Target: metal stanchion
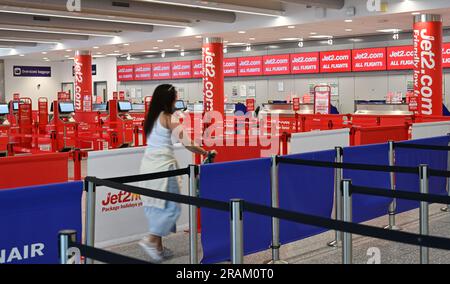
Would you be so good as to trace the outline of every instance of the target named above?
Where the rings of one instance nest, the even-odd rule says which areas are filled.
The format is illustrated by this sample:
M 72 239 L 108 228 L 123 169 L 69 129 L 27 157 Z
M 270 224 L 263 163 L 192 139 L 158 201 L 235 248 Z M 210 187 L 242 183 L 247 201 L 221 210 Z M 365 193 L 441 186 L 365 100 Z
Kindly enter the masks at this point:
M 69 243 L 72 242 L 76 242 L 76 231 L 72 230 L 64 230 L 59 232 L 58 236 L 59 244 L 59 252 L 60 264 L 64 264 L 62 265 L 68 264 L 69 260 Z
M 272 260 L 268 264 L 287 264 L 287 262 L 280 259 L 280 253 L 279 251 L 281 246 L 280 241 L 280 219 L 272 217 L 272 243 L 271 247 L 272 251 Z M 278 171 L 278 165 L 276 161 L 276 156 L 272 156 L 271 179 L 272 208 L 279 208 L 279 194 Z
M 343 175 L 343 169 L 335 168 L 334 181 L 334 191 L 335 195 L 334 200 L 335 220 L 342 220 L 342 203 L 341 186 Z M 335 231 L 335 239 L 327 244 L 328 246 L 333 247 L 340 247 L 342 240 L 342 232 Z M 335 160 L 338 164 L 343 162 L 343 147 L 335 147 L 336 152 L 336 156 Z
M 351 180 L 343 180 L 342 183 L 343 206 L 343 222 L 352 222 L 352 199 L 350 191 L 351 184 Z M 352 234 L 347 232 L 343 232 L 343 241 L 342 264 L 352 264 Z
M 420 202 L 420 234 L 425 236 L 429 234 L 429 206 L 428 202 Z M 429 192 L 428 169 L 428 165 L 420 165 L 419 169 L 420 173 L 420 193 L 424 194 L 428 194 Z M 420 246 L 420 264 L 429 264 L 429 248 Z
M 450 196 L 450 177 L 447 177 L 446 182 L 446 188 L 448 196 Z M 450 205 L 444 206 L 446 207 L 441 208 L 441 211 L 446 212 L 450 212 Z M 450 171 L 450 155 L 448 155 L 447 166 L 447 171 Z M 449 136 L 450 136 L 450 134 L 446 134 Z M 446 153 L 449 154 L 449 153 L 450 152 Z
M 233 199 L 230 201 L 231 217 L 230 227 L 231 237 L 231 260 L 232 264 L 243 264 L 244 247 L 243 242 L 243 200 L 239 199 Z
M 86 203 L 86 220 L 85 239 L 86 245 L 93 247 L 95 246 L 95 217 L 96 189 L 96 185 L 91 182 L 85 182 L 85 187 L 87 188 Z M 93 260 L 86 258 L 85 263 L 88 264 L 93 264 Z
M 383 228 L 390 230 L 401 230 L 401 228 L 400 227 L 396 225 L 396 202 L 397 202 L 396 198 L 393 198 L 393 199 L 389 206 L 388 212 L 389 220 L 389 224 Z M 389 166 L 395 166 L 395 150 L 394 143 L 393 141 L 389 141 Z M 396 190 L 395 181 L 395 174 L 394 172 L 390 172 L 390 176 L 391 190 L 394 191 Z
M 197 213 L 198 207 L 190 205 L 189 208 L 189 232 L 190 254 L 190 264 L 198 264 L 198 244 L 197 221 Z M 195 172 L 195 166 L 190 164 L 189 189 L 189 196 L 193 197 L 197 197 L 197 180 Z

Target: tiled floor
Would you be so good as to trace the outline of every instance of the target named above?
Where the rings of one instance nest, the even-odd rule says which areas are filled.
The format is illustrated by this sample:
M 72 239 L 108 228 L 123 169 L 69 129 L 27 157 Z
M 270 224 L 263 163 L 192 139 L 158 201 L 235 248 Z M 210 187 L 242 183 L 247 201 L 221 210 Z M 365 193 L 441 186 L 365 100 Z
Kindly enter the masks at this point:
M 281 258 L 291 263 L 306 264 L 337 264 L 341 263 L 341 249 L 327 247 L 326 243 L 334 238 L 334 232 L 330 231 L 310 238 L 286 245 L 282 246 L 281 251 Z M 381 254 L 381 263 L 386 264 L 410 264 L 419 263 L 419 248 L 414 246 L 401 244 L 392 242 L 359 236 L 354 235 L 353 238 L 353 262 L 360 264 L 367 263 L 371 257 L 367 254 L 369 248 L 378 248 Z M 165 262 L 169 264 L 189 264 L 188 234 L 183 232 L 170 236 L 165 239 L 165 245 L 175 252 L 175 257 Z M 430 233 L 435 236 L 450 237 L 450 213 L 440 212 L 441 205 L 435 204 L 430 206 Z M 397 224 L 401 226 L 404 231 L 418 233 L 419 229 L 418 214 L 418 209 L 413 211 L 402 213 L 397 216 Z M 141 259 L 149 260 L 145 254 L 136 243 L 129 243 L 118 246 L 109 248 L 111 251 Z M 446 251 L 430 249 L 430 263 L 437 263 L 446 264 L 450 263 L 450 251 Z M 271 251 L 266 251 L 245 257 L 245 263 L 260 264 L 267 262 L 271 257 Z M 387 215 L 368 222 L 367 224 L 379 227 L 387 224 Z

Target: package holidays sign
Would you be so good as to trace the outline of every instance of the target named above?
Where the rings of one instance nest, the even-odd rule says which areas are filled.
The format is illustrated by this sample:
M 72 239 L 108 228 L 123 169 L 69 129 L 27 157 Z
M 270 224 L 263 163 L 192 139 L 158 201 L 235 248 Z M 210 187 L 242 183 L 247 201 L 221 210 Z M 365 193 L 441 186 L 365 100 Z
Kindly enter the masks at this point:
M 137 64 L 139 65 L 134 65 L 134 80 L 151 80 L 152 78 L 152 64 Z
M 51 67 L 45 66 L 13 66 L 13 76 L 16 77 L 51 77 Z
M 234 77 L 238 76 L 238 69 L 237 64 L 238 66 L 238 62 L 237 58 L 225 58 L 224 61 L 224 76 L 227 77 Z
M 101 209 L 100 207 L 102 213 L 114 212 L 125 209 L 132 208 L 138 208 L 143 206 L 142 199 L 140 195 L 134 194 L 128 192 L 120 191 L 108 191 L 105 196 L 101 202 Z
M 171 79 L 171 63 L 154 63 L 153 66 L 153 72 L 152 79 L 155 80 L 164 80 Z
M 320 52 L 320 71 L 324 73 L 346 72 L 350 72 L 352 67 L 351 64 L 351 50 L 341 50 L 337 51 Z
M 418 97 L 420 102 L 419 114 L 428 115 L 442 116 L 443 95 L 442 90 L 442 43 L 442 20 L 437 21 L 423 21 L 415 22 L 413 31 L 414 55 L 414 72 L 413 76 L 414 84 L 414 95 Z
M 253 57 L 247 57 L 239 58 L 238 61 L 238 75 L 241 76 L 256 76 L 263 75 L 263 60 L 261 56 L 257 56 Z
M 290 74 L 290 58 L 289 54 L 284 54 L 286 55 L 274 55 L 264 56 L 263 59 L 264 65 L 263 70 L 263 74 L 266 75 L 279 75 Z
M 387 70 L 404 70 L 413 69 L 414 65 L 413 59 L 414 55 L 413 46 L 397 46 L 395 47 L 387 47 Z
M 386 48 L 371 48 L 369 49 L 364 49 L 352 50 L 352 71 L 356 72 L 367 71 L 381 71 L 386 70 Z
M 315 73 L 319 73 L 319 53 L 317 52 L 312 52 L 308 53 L 290 54 L 291 72 L 293 74 L 302 74 Z
M 180 62 L 173 62 L 172 65 L 172 79 L 187 79 L 192 78 L 192 68 L 191 61 L 184 61 Z
M 122 66 L 117 66 L 117 80 L 120 81 L 130 81 L 134 80 L 134 66 L 132 65 L 120 65 Z
M 195 60 L 193 61 L 192 62 L 192 78 L 202 78 L 203 75 L 202 70 L 202 60 Z

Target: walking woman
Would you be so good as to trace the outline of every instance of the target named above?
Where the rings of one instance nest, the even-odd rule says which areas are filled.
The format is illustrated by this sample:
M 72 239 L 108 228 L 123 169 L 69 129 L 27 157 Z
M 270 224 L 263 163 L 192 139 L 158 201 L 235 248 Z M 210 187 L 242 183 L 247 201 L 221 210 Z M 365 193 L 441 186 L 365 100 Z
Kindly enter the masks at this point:
M 175 111 L 175 104 L 177 100 L 177 92 L 174 86 L 169 84 L 164 84 L 157 87 L 154 92 L 147 117 L 146 118 L 144 128 L 148 146 L 142 161 L 140 170 L 142 174 L 168 171 L 177 169 L 178 167 L 174 154 L 173 141 L 172 132 L 177 132 L 181 127 L 178 119 L 173 115 Z M 151 198 L 143 197 L 145 214 L 148 221 L 150 235 L 139 242 L 140 245 L 154 262 L 159 263 L 165 259 L 171 257 L 172 253 L 163 247 L 162 238 L 170 234 L 176 232 L 176 224 L 181 212 L 180 205 L 174 202 Z M 143 182 L 143 187 L 159 191 L 180 194 L 180 181 L 179 177 L 172 177 L 167 178 Z M 208 152 L 202 148 L 193 144 L 187 137 L 174 137 L 174 140 L 185 141 L 184 146 L 190 151 L 197 154 L 208 155 Z M 178 136 L 184 136 L 182 130 Z

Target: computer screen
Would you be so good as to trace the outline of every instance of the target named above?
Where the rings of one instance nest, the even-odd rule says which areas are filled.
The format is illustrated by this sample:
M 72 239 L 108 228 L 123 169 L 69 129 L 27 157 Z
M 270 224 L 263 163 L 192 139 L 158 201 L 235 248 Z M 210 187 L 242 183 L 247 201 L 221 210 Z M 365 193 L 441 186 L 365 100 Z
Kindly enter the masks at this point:
M 59 105 L 60 113 L 71 113 L 75 111 L 74 106 L 75 105 L 71 102 L 60 102 Z
M 4 115 L 9 113 L 9 109 L 7 104 L 0 104 L 0 115 Z
M 145 111 L 145 104 L 133 104 L 132 106 L 132 110 L 135 111 Z
M 184 102 L 185 101 L 179 100 L 177 100 L 175 104 L 176 111 L 177 110 L 182 110 L 186 108 L 186 106 Z
M 195 104 L 194 105 L 194 109 L 193 107 L 194 112 L 203 112 L 204 108 L 204 107 L 203 103 L 197 103 Z
M 125 112 L 130 111 L 132 110 L 132 106 L 131 102 L 125 101 L 119 101 L 118 104 L 119 112 Z
M 106 111 L 107 109 L 107 105 L 106 103 L 102 104 L 104 103 L 100 104 L 93 104 L 93 110 L 96 111 Z
M 18 111 L 19 109 L 19 102 L 13 102 L 13 109 L 14 111 Z

